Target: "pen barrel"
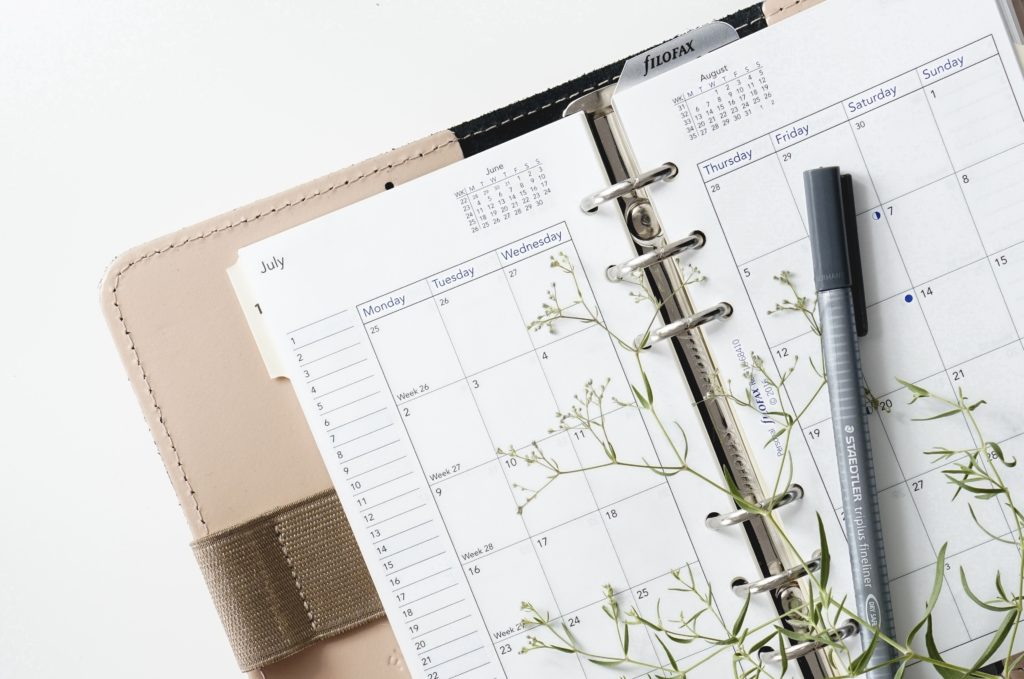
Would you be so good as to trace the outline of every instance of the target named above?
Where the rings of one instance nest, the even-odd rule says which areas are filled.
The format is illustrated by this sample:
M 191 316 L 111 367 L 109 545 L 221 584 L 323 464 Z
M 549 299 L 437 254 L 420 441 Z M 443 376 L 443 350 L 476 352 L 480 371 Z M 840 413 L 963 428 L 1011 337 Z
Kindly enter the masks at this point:
M 868 419 L 851 289 L 847 287 L 818 292 L 818 306 L 823 332 L 823 349 L 845 520 L 853 579 L 856 608 L 861 618 L 890 638 L 895 638 L 895 633 L 873 461 L 871 455 Z M 893 658 L 893 648 L 881 641 L 876 646 L 868 666 L 875 666 Z M 893 676 L 895 668 L 891 665 L 865 676 L 875 679 Z M 862 626 L 860 636 L 864 649 L 870 644 L 874 632 Z

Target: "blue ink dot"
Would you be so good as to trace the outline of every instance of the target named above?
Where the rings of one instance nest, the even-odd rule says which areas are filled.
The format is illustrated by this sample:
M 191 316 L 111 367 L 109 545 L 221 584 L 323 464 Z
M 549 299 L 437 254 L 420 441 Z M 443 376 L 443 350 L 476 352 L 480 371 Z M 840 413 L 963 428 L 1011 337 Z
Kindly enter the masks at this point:
M 913 295 L 911 294 L 906 294 L 904 298 L 905 302 L 909 303 L 913 301 Z
M 874 211 L 872 216 L 875 221 L 877 221 L 881 219 L 883 214 L 879 211 Z

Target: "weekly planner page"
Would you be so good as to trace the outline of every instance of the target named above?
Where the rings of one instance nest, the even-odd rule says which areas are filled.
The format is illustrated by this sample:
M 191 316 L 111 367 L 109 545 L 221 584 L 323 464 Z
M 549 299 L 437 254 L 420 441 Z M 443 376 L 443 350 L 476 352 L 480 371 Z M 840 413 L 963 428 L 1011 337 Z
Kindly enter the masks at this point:
M 708 512 L 732 509 L 727 496 L 688 473 L 669 477 L 629 465 L 675 464 L 685 454 L 691 469 L 722 482 L 671 347 L 659 345 L 643 355 L 662 420 L 654 421 L 634 353 L 615 340 L 643 333 L 656 312 L 635 286 L 608 281 L 605 269 L 632 254 L 628 233 L 613 210 L 586 216 L 579 208 L 580 198 L 608 183 L 584 118 L 574 116 L 240 251 L 234 274 L 241 301 L 255 313 L 255 323 L 295 389 L 413 676 L 429 679 L 524 679 L 640 676 L 670 662 L 647 628 L 632 625 L 628 655 L 638 662 L 613 668 L 556 650 L 521 651 L 531 635 L 555 641 L 544 631 L 522 623 L 536 613 L 589 650 L 622 656 L 621 630 L 602 609 L 611 601 L 652 619 L 688 616 L 710 603 L 713 611 L 700 620 L 708 636 L 722 637 L 715 615 L 731 622 L 744 604 L 729 588 L 732 577 L 758 578 L 743 532 L 715 533 L 703 525 Z M 691 675 L 712 677 L 732 673 L 729 648 Z M 774 615 L 770 601 L 758 600 L 749 607 L 748 625 Z M 701 642 L 674 649 L 681 665 L 708 652 Z
M 870 424 L 896 622 L 901 640 L 921 615 L 934 580 L 938 551 L 948 543 L 945 585 L 935 611 L 937 645 L 948 660 L 970 662 L 988 642 L 1003 616 L 972 603 L 960 582 L 961 566 L 979 597 L 994 597 L 996 572 L 1016 587 L 1019 557 L 1006 507 L 998 500 L 980 501 L 956 490 L 943 476 L 956 457 L 928 456 L 923 451 L 941 447 L 955 452 L 981 444 L 963 416 L 916 422 L 948 408 L 929 398 L 911 405 L 912 395 L 898 380 L 908 381 L 952 401 L 961 388 L 966 398 L 988 402 L 975 412 L 987 440 L 997 442 L 1008 457 L 1024 460 L 1024 345 L 1024 129 L 1021 70 L 996 3 L 923 0 L 830 0 L 616 97 L 615 103 L 642 168 L 673 160 L 680 168 L 675 183 L 656 186 L 653 199 L 665 225 L 679 235 L 699 227 L 709 243 L 694 259 L 708 279 L 689 290 L 699 307 L 726 299 L 736 307 L 733 317 L 705 329 L 724 387 L 748 403 L 736 407 L 768 487 L 791 462 L 794 479 L 806 492 L 802 509 L 783 519 L 806 555 L 818 545 L 815 510 L 824 516 L 835 567 L 848 568 L 830 413 L 822 378 L 819 340 L 810 317 L 787 308 L 802 294 L 813 303 L 814 291 L 802 173 L 813 167 L 836 165 L 853 176 L 870 330 L 861 343 L 866 386 L 871 394 Z M 801 417 L 794 436 L 771 439 L 779 424 L 763 412 L 782 408 Z M 1002 471 L 1010 489 L 1024 492 L 1021 470 Z

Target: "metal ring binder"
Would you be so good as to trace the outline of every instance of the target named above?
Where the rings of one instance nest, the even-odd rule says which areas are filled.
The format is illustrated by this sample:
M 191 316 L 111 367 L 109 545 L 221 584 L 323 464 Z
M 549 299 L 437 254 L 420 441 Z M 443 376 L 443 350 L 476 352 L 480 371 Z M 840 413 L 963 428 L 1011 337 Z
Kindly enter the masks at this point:
M 600 205 L 607 202 L 627 195 L 639 189 L 660 181 L 669 181 L 678 174 L 678 168 L 673 162 L 667 162 L 649 171 L 644 172 L 611 185 L 585 197 L 580 204 L 581 210 L 586 213 L 596 212 Z
M 707 527 L 713 530 L 718 530 L 724 527 L 740 524 L 759 516 L 757 513 L 749 510 L 740 509 L 727 514 L 720 514 L 714 513 L 709 515 L 706 520 Z M 802 487 L 794 483 L 788 490 L 773 497 L 765 499 L 755 504 L 759 509 L 778 508 L 792 503 L 802 498 L 804 494 Z
M 817 641 L 806 641 L 779 651 L 765 652 L 760 655 L 761 659 L 767 663 L 777 664 L 782 662 L 784 658 L 788 661 L 795 660 L 811 654 L 826 647 L 824 643 Z M 855 636 L 859 633 L 860 627 L 858 623 L 852 619 L 847 619 L 844 623 L 829 632 L 830 639 L 835 642 Z
M 647 343 L 642 348 L 648 348 L 655 343 L 677 336 L 712 321 L 728 317 L 732 314 L 733 308 L 729 303 L 723 302 L 711 307 L 700 311 L 664 326 L 650 333 Z M 635 341 L 637 347 L 641 345 L 644 338 L 639 335 Z
M 607 278 L 613 282 L 622 281 L 628 277 L 641 273 L 645 269 L 668 259 L 688 249 L 698 249 L 704 246 L 706 239 L 703 233 L 699 231 L 694 231 L 686 237 L 658 248 L 620 264 L 610 266 L 606 271 Z
M 816 551 L 810 560 L 805 564 L 799 564 L 784 570 L 774 575 L 752 582 L 748 582 L 741 578 L 734 581 L 732 587 L 733 593 L 740 597 L 772 591 L 795 581 L 804 576 L 809 572 L 817 572 L 821 566 L 820 552 Z

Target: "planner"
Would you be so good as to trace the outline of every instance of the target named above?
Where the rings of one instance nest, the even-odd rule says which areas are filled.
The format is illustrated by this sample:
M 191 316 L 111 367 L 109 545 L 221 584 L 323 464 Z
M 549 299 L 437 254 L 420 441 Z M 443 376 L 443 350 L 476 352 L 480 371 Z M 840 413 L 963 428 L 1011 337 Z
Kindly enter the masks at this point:
M 983 600 L 996 596 L 991 577 L 1010 562 L 1015 519 L 998 503 L 951 496 L 952 458 L 931 462 L 924 449 L 978 445 L 968 427 L 950 416 L 924 423 L 936 400 L 912 400 L 898 378 L 939 395 L 986 399 L 978 420 L 1006 459 L 1017 457 L 1013 343 L 1017 325 L 1014 278 L 1015 102 L 1019 102 L 1020 2 L 987 0 L 970 10 L 947 3 L 770 0 L 488 114 L 133 249 L 114 261 L 101 287 L 104 313 L 190 531 L 193 551 L 241 670 L 256 678 L 464 676 L 732 676 L 833 676 L 857 653 L 856 629 L 841 615 L 827 621 L 829 643 L 803 642 L 790 622 L 788 639 L 760 634 L 808 603 L 824 566 L 839 597 L 849 579 L 827 412 L 813 367 L 813 342 L 791 301 L 809 292 L 799 165 L 838 164 L 853 174 L 864 243 L 871 332 L 864 344 L 872 421 L 900 636 L 919 616 L 943 546 L 944 584 L 933 611 L 935 651 L 952 662 L 968 662 L 999 637 L 1000 616 L 964 599 L 961 566 Z M 704 612 L 684 645 L 645 625 L 628 625 L 629 664 L 539 649 L 520 654 L 532 637 L 554 640 L 536 616 L 594 653 L 623 654 L 622 625 L 612 625 L 607 610 L 634 622 Z M 739 618 L 748 656 L 737 666 L 708 639 Z M 1006 310 L 993 314 L 991 283 L 975 271 L 988 262 Z M 782 440 L 779 411 L 808 407 Z M 833 553 L 822 562 L 817 514 Z M 279 233 L 289 251 L 259 243 Z M 905 676 L 931 675 L 918 663 Z M 1005 658 L 1005 639 L 989 658 Z
M 1010 579 L 1020 559 L 1014 518 L 997 502 L 972 502 L 943 476 L 979 432 L 962 416 L 915 421 L 941 414 L 917 392 L 984 399 L 986 435 L 1008 459 L 1021 457 L 1024 296 L 1020 291 L 1024 164 L 1024 83 L 1007 19 L 997 3 L 828 1 L 778 25 L 642 80 L 590 93 L 569 103 L 563 118 L 397 188 L 243 248 L 229 274 L 271 378 L 290 381 L 412 674 L 429 678 L 645 676 L 667 670 L 705 677 L 752 669 L 708 640 L 723 633 L 709 614 L 687 647 L 670 653 L 651 626 L 635 625 L 625 643 L 613 609 L 660 621 L 663 610 L 706 610 L 755 630 L 807 594 L 802 578 L 822 568 L 821 536 L 832 546 L 831 581 L 838 599 L 851 585 L 815 316 L 800 296 L 812 295 L 802 171 L 835 163 L 853 175 L 870 331 L 863 352 L 891 585 L 901 639 L 925 610 L 941 546 L 948 575 L 933 611 L 937 649 L 950 662 L 971 663 L 992 639 L 1003 615 L 977 606 L 960 585 L 961 566 L 988 598 L 997 570 Z M 835 657 L 794 639 L 788 649 L 769 634 L 761 656 L 775 674 L 825 676 L 843 671 Z M 552 622 L 578 647 L 613 650 L 592 656 L 537 650 L 530 617 Z M 774 508 L 786 536 L 732 503 L 724 487 Z M 854 636 L 857 626 L 835 620 L 835 641 Z M 1007 467 L 1007 484 L 1022 488 L 1020 471 Z M 905 676 L 926 676 L 927 665 L 911 665 Z M 779 411 L 800 415 L 782 430 Z M 952 454 L 935 458 L 924 453 L 938 445 Z

